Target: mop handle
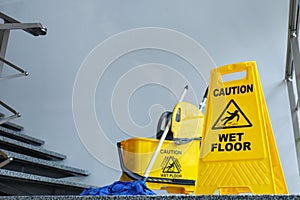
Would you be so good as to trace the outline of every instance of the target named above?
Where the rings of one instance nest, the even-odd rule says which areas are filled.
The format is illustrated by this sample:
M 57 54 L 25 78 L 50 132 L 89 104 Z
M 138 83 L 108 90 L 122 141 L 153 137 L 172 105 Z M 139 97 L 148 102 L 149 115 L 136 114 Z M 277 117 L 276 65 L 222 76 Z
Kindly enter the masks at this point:
M 154 153 L 150 161 L 144 174 L 143 182 L 144 181 L 145 183 L 147 179 L 154 163 L 164 141 L 170 128 L 171 123 L 171 119 L 170 119 L 167 124 L 163 133 L 158 144 Z M 181 102 L 183 99 L 188 89 L 188 85 L 186 85 L 180 97 L 178 102 Z
M 204 108 L 206 103 L 208 91 L 208 87 L 207 86 L 205 93 L 201 102 L 199 106 L 199 111 L 200 109 L 201 113 Z

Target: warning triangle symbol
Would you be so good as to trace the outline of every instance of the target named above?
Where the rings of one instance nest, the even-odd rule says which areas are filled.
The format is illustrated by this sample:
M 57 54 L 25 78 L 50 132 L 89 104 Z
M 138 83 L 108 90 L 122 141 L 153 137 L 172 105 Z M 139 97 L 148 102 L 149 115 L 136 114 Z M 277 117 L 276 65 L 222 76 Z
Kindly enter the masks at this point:
M 178 159 L 173 156 L 170 156 L 165 158 L 166 161 L 162 171 L 164 173 L 180 173 L 181 169 L 181 166 L 178 160 Z
M 250 121 L 244 113 L 233 99 L 231 99 L 224 109 L 221 114 L 216 121 L 212 127 L 212 129 L 220 129 L 235 128 L 252 127 L 252 123 Z

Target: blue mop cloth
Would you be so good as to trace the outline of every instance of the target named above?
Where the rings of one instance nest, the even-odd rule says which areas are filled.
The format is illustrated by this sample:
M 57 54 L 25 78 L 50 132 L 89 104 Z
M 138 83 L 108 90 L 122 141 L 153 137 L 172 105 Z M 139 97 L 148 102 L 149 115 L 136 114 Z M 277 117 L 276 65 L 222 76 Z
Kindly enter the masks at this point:
M 117 181 L 110 185 L 99 188 L 91 188 L 93 187 L 84 190 L 80 195 L 83 196 L 90 195 L 94 196 L 113 195 L 156 195 L 155 193 L 148 188 L 147 187 L 144 181 L 138 180 L 137 181 L 131 182 L 125 182 Z

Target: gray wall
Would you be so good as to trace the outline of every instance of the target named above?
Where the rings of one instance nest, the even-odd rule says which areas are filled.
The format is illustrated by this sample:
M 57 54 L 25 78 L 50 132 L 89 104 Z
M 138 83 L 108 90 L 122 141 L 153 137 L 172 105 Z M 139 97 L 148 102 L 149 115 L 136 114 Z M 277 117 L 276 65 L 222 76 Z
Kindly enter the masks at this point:
M 99 186 L 110 184 L 119 178 L 120 170 L 116 168 L 118 160 L 114 146 L 117 141 L 136 136 L 153 136 L 158 116 L 163 111 L 172 109 L 184 84 L 188 83 L 192 86 L 186 99 L 195 104 L 199 103 L 209 77 L 208 71 L 213 67 L 243 61 L 253 60 L 257 61 L 258 68 L 286 180 L 290 193 L 299 193 L 299 180 L 286 85 L 284 79 L 288 15 L 288 1 L 276 0 L 263 0 L 242 1 L 236 0 L 218 1 L 214 0 L 164 1 L 112 1 L 78 0 L 50 1 L 40 0 L 15 1 L 0 0 L 1 11 L 23 22 L 40 22 L 48 28 L 48 35 L 36 38 L 21 31 L 11 32 L 6 58 L 30 71 L 30 77 L 0 82 L 1 98 L 24 114 L 16 122 L 25 126 L 27 134 L 46 140 L 45 147 L 66 154 L 69 158 L 63 163 L 89 170 L 92 175 L 80 181 Z M 194 40 L 200 45 L 195 51 L 183 41 L 176 43 L 176 37 L 171 36 L 168 43 L 162 35 L 149 34 L 145 36 L 151 38 L 154 44 L 134 51 L 127 51 L 114 59 L 100 79 L 99 69 L 104 66 L 94 66 L 97 73 L 91 74 L 91 80 L 84 79 L 85 84 L 77 86 L 88 89 L 90 81 L 97 80 L 91 102 L 81 102 L 81 99 L 73 99 L 73 93 L 77 88 L 76 82 L 87 65 L 96 65 L 107 56 L 115 56 L 123 48 L 133 44 L 140 45 L 142 39 L 134 37 L 122 38 L 123 45 L 107 39 L 121 32 L 144 27 L 158 27 L 162 30 L 177 31 L 181 39 Z M 126 85 L 118 84 L 120 80 L 128 84 L 144 80 L 144 86 L 135 89 L 129 99 L 126 99 Z M 85 103 L 95 107 L 95 113 L 88 113 L 85 117 L 73 112 L 74 102 L 79 104 L 79 111 L 85 111 Z M 175 53 L 158 46 L 165 41 L 167 48 L 176 48 L 179 44 L 181 50 L 189 50 L 186 60 Z M 96 115 L 102 129 L 91 127 L 84 132 L 80 130 L 81 123 L 91 122 Z M 91 138 L 94 147 L 87 147 L 81 140 L 86 136 L 95 136 L 95 140 Z M 188 59 L 202 60 L 196 68 Z M 100 51 L 103 46 L 103 41 L 107 41 L 107 51 Z M 119 116 L 128 116 L 127 107 L 130 112 L 131 121 Z M 124 91 L 120 96 L 112 91 Z M 106 137 L 99 135 L 100 130 Z M 128 122 L 132 123 L 124 128 Z M 98 149 L 100 154 L 94 153 Z

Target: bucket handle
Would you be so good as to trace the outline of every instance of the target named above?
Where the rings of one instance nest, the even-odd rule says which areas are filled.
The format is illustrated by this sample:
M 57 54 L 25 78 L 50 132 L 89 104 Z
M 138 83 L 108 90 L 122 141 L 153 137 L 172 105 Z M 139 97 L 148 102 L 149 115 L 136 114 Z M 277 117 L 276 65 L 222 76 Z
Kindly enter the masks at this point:
M 180 145 L 188 143 L 192 141 L 196 140 L 201 142 L 202 138 L 203 137 L 198 137 L 196 138 L 174 138 L 173 140 L 175 144 Z
M 121 142 L 118 142 L 117 145 L 118 154 L 121 168 L 124 173 L 128 176 L 136 180 L 141 180 L 139 179 L 144 178 L 142 176 L 138 174 L 131 171 L 132 170 L 127 169 L 124 163 L 124 161 L 121 148 Z

